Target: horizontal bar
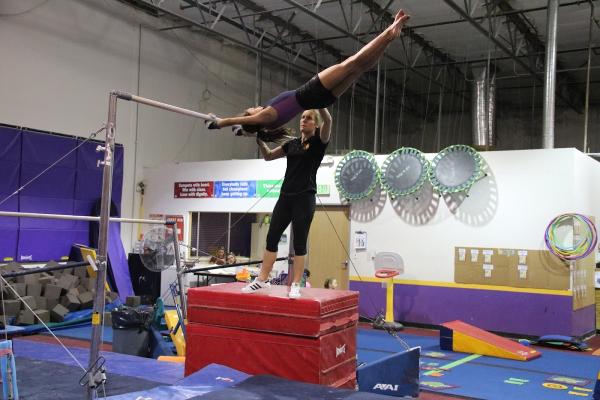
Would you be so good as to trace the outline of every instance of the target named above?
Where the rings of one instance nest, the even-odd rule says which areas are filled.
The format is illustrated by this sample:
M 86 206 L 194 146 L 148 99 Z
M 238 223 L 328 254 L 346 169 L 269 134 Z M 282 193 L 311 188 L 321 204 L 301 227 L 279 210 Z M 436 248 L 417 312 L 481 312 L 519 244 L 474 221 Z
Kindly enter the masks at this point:
M 74 262 L 72 263 L 68 263 L 64 265 L 60 265 L 51 267 L 31 268 L 22 271 L 14 272 L 10 272 L 5 274 L 1 274 L 1 277 L 8 278 L 27 275 L 39 273 L 48 272 L 67 269 L 72 268 L 77 268 L 90 265 L 88 262 Z
M 44 214 L 38 213 L 16 212 L 0 211 L 0 217 L 20 217 L 29 218 L 52 219 L 71 220 L 94 221 L 98 222 L 101 217 L 91 216 L 68 215 L 58 214 Z M 159 225 L 171 225 L 175 222 L 169 222 L 162 220 L 136 219 L 126 218 L 109 217 L 111 222 L 134 223 L 152 224 Z
M 164 103 L 154 100 L 142 97 L 125 92 L 115 91 L 111 93 L 113 93 L 120 99 L 131 101 L 162 109 L 178 113 L 205 120 L 213 120 L 214 118 L 209 115 Z
M 263 262 L 263 260 L 259 260 L 255 261 L 250 261 L 241 263 L 237 263 L 222 265 L 214 265 L 207 267 L 198 268 L 190 269 L 182 271 L 182 273 L 193 273 L 213 270 L 216 269 L 233 267 L 251 265 L 255 264 L 259 264 Z M 281 261 L 290 259 L 290 257 L 281 257 L 274 260 L 277 261 Z

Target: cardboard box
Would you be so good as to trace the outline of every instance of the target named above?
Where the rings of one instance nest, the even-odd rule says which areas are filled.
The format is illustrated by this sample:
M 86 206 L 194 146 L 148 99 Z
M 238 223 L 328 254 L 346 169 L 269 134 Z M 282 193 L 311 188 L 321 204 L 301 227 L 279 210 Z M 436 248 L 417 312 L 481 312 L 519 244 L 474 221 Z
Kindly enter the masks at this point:
M 477 270 L 477 264 L 471 262 L 466 258 L 470 256 L 470 248 L 464 247 L 455 247 L 455 283 L 472 283 L 476 280 Z
M 460 283 L 490 285 L 508 285 L 508 255 L 504 252 L 499 252 L 499 249 L 487 248 L 459 247 L 455 247 L 455 282 Z
M 595 253 L 593 252 L 588 257 L 576 261 L 574 266 L 573 279 L 573 310 L 577 310 L 592 305 L 596 303 L 595 288 Z
M 460 283 L 505 286 L 524 288 L 558 290 L 569 290 L 571 277 L 569 264 L 555 256 L 547 250 L 510 249 L 502 248 L 487 248 L 455 247 L 455 282 Z M 591 301 L 592 296 L 586 285 L 586 289 L 581 289 L 581 293 L 585 293 L 582 303 Z M 594 280 L 592 272 L 582 273 L 582 276 L 589 276 L 589 283 L 586 278 L 586 284 L 593 288 Z M 590 268 L 586 266 L 586 271 Z

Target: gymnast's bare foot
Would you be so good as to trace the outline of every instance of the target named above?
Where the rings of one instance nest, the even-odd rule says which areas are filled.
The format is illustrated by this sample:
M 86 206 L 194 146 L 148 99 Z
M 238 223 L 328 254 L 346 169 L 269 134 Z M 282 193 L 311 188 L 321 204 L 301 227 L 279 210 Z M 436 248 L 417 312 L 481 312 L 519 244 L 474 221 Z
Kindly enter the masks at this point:
M 389 29 L 391 33 L 393 38 L 397 38 L 400 34 L 402 29 L 405 24 L 410 18 L 410 16 L 404 12 L 404 10 L 400 9 L 402 10 L 399 10 L 395 17 L 395 19 L 388 29 Z

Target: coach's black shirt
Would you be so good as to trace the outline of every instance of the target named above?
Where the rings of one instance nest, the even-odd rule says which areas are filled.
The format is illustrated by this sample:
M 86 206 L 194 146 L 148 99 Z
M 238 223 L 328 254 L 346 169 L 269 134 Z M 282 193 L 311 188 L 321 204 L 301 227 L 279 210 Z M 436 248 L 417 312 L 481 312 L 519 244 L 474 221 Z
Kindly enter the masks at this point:
M 282 147 L 287 157 L 287 168 L 281 190 L 282 194 L 295 194 L 308 192 L 313 193 L 317 193 L 316 180 L 317 171 L 324 156 L 328 144 L 323 143 L 318 135 L 314 135 L 307 140 L 304 144 L 299 137 L 286 142 Z

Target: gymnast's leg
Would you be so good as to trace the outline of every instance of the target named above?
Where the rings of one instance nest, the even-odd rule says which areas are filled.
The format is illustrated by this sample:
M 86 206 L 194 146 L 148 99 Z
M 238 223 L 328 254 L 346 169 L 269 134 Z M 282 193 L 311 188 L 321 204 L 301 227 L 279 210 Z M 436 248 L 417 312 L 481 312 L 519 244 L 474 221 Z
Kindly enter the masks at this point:
M 259 274 L 255 280 L 242 288 L 242 292 L 247 293 L 251 293 L 270 286 L 268 282 L 270 273 L 272 270 L 276 258 L 279 240 L 284 231 L 290 223 L 292 218 L 292 211 L 290 199 L 284 196 L 280 196 L 273 210 L 266 241 L 267 241 Z
M 391 42 L 399 36 L 403 26 L 410 17 L 401 9 L 396 15 L 393 23 L 375 38 L 368 43 L 355 54 L 338 64 L 332 66 L 322 71 L 318 75 L 323 86 L 327 89 L 336 97 L 341 96 L 363 73 L 367 71 L 382 57 L 385 50 Z

